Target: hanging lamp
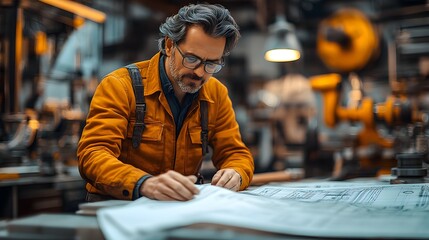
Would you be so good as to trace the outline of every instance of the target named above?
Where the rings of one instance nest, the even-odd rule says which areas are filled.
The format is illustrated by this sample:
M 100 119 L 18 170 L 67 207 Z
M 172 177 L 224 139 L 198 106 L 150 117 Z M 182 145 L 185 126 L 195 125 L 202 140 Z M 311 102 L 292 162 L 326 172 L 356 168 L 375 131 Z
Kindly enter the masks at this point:
M 287 22 L 284 15 L 277 15 L 275 23 L 269 26 L 269 32 L 270 34 L 267 40 L 265 47 L 265 60 L 272 62 L 286 62 L 298 60 L 301 56 L 301 47 L 297 37 L 295 33 L 295 28 L 291 23 Z

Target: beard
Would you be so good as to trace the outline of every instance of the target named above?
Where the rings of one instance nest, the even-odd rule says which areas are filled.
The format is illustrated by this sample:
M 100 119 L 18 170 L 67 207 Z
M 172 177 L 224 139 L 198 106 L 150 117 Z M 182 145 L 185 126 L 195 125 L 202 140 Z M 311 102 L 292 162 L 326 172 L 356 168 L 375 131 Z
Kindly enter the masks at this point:
M 194 74 L 188 74 L 180 75 L 178 71 L 178 70 L 174 64 L 175 60 L 173 55 L 170 62 L 169 63 L 170 70 L 173 80 L 179 87 L 184 93 L 190 93 L 192 94 L 198 92 L 202 87 L 205 82 L 206 81 L 202 78 L 201 78 Z M 184 80 L 185 78 L 189 78 L 194 80 L 201 81 L 200 85 L 195 84 L 194 82 L 189 82 L 187 85 Z

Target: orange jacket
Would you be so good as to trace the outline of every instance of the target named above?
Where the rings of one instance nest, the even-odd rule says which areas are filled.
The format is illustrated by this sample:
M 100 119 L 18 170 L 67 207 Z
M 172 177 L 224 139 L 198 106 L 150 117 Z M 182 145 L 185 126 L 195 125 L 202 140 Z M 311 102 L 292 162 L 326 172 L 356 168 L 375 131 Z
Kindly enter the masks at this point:
M 79 170 L 83 178 L 88 181 L 86 188 L 89 192 L 107 195 L 120 199 L 132 199 L 132 193 L 137 181 L 146 174 L 157 175 L 173 169 L 185 175 L 193 175 L 197 173 L 202 159 L 200 113 L 199 109 L 200 101 L 208 101 L 209 139 L 209 144 L 213 149 L 212 161 L 216 169 L 233 168 L 241 175 L 242 181 L 240 190 L 247 188 L 253 176 L 254 166 L 253 159 L 250 152 L 242 141 L 230 98 L 226 87 L 215 78 L 209 79 L 201 89 L 197 101 L 193 102 L 176 141 L 175 125 L 172 114 L 160 83 L 159 68 L 160 52 L 150 60 L 136 63 L 141 70 L 144 87 L 144 94 L 147 108 L 144 120 L 146 127 L 142 135 L 142 140 L 139 149 L 133 149 L 131 140 L 135 119 L 135 99 L 130 77 L 126 68 L 121 68 L 107 75 L 100 83 L 93 97 L 85 127 L 78 145 Z

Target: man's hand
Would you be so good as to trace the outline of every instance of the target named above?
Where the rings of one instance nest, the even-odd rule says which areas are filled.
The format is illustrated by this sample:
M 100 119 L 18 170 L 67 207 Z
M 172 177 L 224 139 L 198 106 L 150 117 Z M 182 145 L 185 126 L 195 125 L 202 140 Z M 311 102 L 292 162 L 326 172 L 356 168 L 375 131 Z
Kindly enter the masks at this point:
M 214 175 L 212 179 L 211 184 L 229 189 L 233 191 L 237 191 L 240 189 L 241 181 L 241 176 L 233 169 L 224 169 L 220 170 Z
M 185 176 L 175 171 L 171 170 L 161 175 L 150 177 L 144 182 L 140 188 L 142 195 L 152 199 L 163 200 L 171 200 L 186 201 L 192 199 L 195 195 L 199 193 L 198 188 L 193 184 L 197 181 L 197 177 L 192 175 L 190 176 Z

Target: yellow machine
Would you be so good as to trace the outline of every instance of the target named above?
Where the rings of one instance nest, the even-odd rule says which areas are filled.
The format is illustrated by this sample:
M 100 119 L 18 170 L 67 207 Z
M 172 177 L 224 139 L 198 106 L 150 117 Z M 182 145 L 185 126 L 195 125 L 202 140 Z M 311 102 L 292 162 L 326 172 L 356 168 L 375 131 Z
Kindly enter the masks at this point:
M 367 17 L 361 11 L 354 9 L 346 8 L 338 11 L 330 17 L 322 21 L 319 26 L 317 37 L 317 52 L 322 61 L 330 68 L 336 72 L 350 72 L 360 70 L 378 55 L 379 39 L 377 32 Z
M 379 40 L 376 30 L 362 12 L 354 9 L 342 9 L 320 23 L 317 42 L 317 51 L 321 59 L 334 73 L 315 76 L 310 79 L 313 90 L 321 92 L 324 105 L 323 115 L 326 126 L 332 128 L 342 121 L 362 123 L 362 127 L 358 133 L 353 148 L 377 149 L 373 152 L 378 152 L 382 149 L 390 149 L 395 152 L 394 138 L 380 134 L 377 128 L 377 123 L 383 123 L 386 127 L 401 126 L 412 123 L 422 123 L 425 115 L 419 112 L 416 105 L 406 95 L 401 95 L 396 92 L 386 98 L 385 102 L 377 103 L 370 97 L 358 96 L 359 104 L 352 106 L 340 106 L 341 93 L 344 77 L 362 69 L 379 54 Z M 356 176 L 369 170 L 376 170 L 376 175 L 385 174 L 390 174 L 392 167 L 396 166 L 395 154 L 388 157 L 382 157 L 378 154 L 364 154 L 358 157 L 355 172 L 349 174 Z
M 335 127 L 340 121 L 359 122 L 363 123 L 363 127 L 357 135 L 356 146 L 363 148 L 373 146 L 383 149 L 394 147 L 394 142 L 392 138 L 381 136 L 377 130 L 376 123 L 381 122 L 389 126 L 394 126 L 401 125 L 413 122 L 423 122 L 422 115 L 417 109 L 407 98 L 402 98 L 393 96 L 389 96 L 384 103 L 376 103 L 369 97 L 365 97 L 361 100 L 361 104 L 356 108 L 349 108 L 340 106 L 339 102 L 341 94 L 340 92 L 341 78 L 340 74 L 327 74 L 314 77 L 310 79 L 312 88 L 317 91 L 320 91 L 323 97 L 324 107 L 323 115 L 326 126 L 331 127 Z M 396 163 L 393 159 L 373 159 L 366 156 L 359 159 L 359 166 L 361 170 L 378 169 L 378 174 L 387 174 Z

